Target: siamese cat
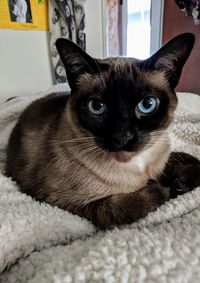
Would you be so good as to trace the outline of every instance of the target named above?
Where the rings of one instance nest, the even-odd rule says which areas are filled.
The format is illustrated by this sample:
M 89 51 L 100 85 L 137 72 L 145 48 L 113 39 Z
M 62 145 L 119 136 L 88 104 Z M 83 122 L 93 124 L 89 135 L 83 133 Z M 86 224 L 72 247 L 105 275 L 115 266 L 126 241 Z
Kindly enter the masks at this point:
M 7 149 L 7 155 L 6 174 L 18 183 L 22 191 L 39 201 L 43 201 L 88 219 L 101 229 L 105 229 L 118 225 L 131 223 L 145 216 L 168 200 L 193 189 L 200 184 L 200 162 L 190 155 L 183 153 L 170 152 L 170 144 L 167 129 L 171 122 L 177 103 L 177 98 L 174 90 L 179 80 L 182 69 L 193 47 L 194 41 L 194 34 L 186 33 L 174 38 L 147 60 L 139 60 L 132 58 L 121 58 L 95 59 L 91 57 L 71 41 L 64 39 L 58 39 L 56 45 L 65 68 L 71 91 L 70 96 L 66 93 L 52 94 L 33 102 L 21 115 L 11 135 Z

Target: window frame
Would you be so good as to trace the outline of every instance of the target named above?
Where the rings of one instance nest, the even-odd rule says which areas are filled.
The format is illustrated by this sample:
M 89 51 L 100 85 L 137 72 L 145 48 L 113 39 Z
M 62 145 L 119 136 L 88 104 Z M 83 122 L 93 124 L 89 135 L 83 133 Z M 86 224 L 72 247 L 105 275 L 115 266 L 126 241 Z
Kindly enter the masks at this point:
M 151 55 L 155 53 L 162 45 L 163 24 L 164 10 L 164 0 L 151 0 L 150 23 L 151 27 L 150 40 L 150 53 Z M 127 13 L 128 5 L 128 0 L 120 0 L 119 5 L 120 3 L 120 10 L 121 16 L 120 14 L 119 31 L 119 37 L 121 40 L 120 56 L 126 56 L 127 44 L 127 35 L 128 15 L 128 11 Z M 102 20 L 103 42 L 103 55 L 104 57 L 108 57 L 107 51 L 108 41 L 107 43 L 106 24 L 106 8 L 105 1 L 107 0 L 102 0 Z

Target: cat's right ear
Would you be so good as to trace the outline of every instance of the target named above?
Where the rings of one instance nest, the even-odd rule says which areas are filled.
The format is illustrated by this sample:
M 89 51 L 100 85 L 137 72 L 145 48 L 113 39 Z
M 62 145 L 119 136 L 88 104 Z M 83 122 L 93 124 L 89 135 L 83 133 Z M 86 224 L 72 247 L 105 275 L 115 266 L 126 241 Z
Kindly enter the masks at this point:
M 77 87 L 77 83 L 79 80 L 80 76 L 86 73 L 93 74 L 97 74 L 99 73 L 99 69 L 97 61 L 91 57 L 78 46 L 74 43 L 72 41 L 65 39 L 61 38 L 56 41 L 56 46 L 61 59 L 65 68 L 69 85 L 72 90 L 75 90 Z
M 177 85 L 180 78 L 183 67 L 189 56 L 192 50 L 195 40 L 195 38 L 193 34 L 189 33 L 185 33 L 177 36 L 171 40 L 166 44 L 152 56 L 148 59 L 147 60 L 148 63 L 152 71 L 153 70 L 157 70 L 163 73 L 172 88 L 174 89 Z

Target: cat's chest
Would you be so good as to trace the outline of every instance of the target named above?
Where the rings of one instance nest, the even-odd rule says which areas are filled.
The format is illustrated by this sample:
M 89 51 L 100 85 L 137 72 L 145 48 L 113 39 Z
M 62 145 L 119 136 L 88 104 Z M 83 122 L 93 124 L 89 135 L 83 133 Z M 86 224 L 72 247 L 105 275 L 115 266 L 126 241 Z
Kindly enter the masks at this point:
M 107 170 L 103 171 L 105 172 L 100 172 L 99 171 L 100 175 L 104 175 L 105 181 L 107 181 L 107 184 L 110 184 L 110 189 L 112 188 L 113 193 L 126 193 L 138 190 L 138 188 L 140 188 L 145 185 L 149 178 L 150 177 L 148 168 L 149 168 L 150 163 L 146 160 L 141 156 L 142 157 L 138 157 L 134 158 L 129 162 L 125 163 L 121 163 L 117 162 L 112 166 L 108 166 Z
M 163 170 L 169 156 L 170 148 L 168 143 L 160 143 L 159 145 L 155 145 L 133 157 L 127 162 L 119 162 L 113 158 L 106 158 L 106 153 L 104 159 L 103 153 L 101 156 L 93 154 L 87 155 L 79 155 L 71 153 L 70 156 L 68 152 L 68 162 L 66 162 L 66 157 L 63 153 L 59 158 L 59 162 L 57 165 L 58 179 L 59 187 L 61 182 L 67 198 L 76 203 L 86 204 L 89 202 L 112 195 L 124 193 L 129 193 L 137 191 L 146 185 L 149 179 L 156 179 Z M 63 160 L 62 167 L 60 160 Z
M 97 164 L 90 169 L 86 167 L 87 174 L 85 171 L 87 177 L 82 180 L 87 193 L 86 194 L 90 201 L 93 200 L 111 195 L 123 193 L 128 193 L 136 191 L 140 189 L 147 184 L 149 179 L 155 179 L 163 170 L 167 160 L 169 153 L 168 148 L 163 146 L 155 154 L 154 150 L 147 151 L 137 156 L 132 158 L 130 162 L 125 163 L 115 162 L 106 162 L 103 164 Z M 162 159 L 160 157 L 162 153 Z
M 137 190 L 145 185 L 149 178 L 148 169 L 147 171 L 148 164 L 141 159 L 142 158 L 137 158 L 139 159 L 132 161 L 127 164 L 119 164 L 115 167 L 110 169 L 105 176 L 106 181 L 107 179 L 107 184 L 111 184 L 110 185 L 109 187 L 112 192 L 112 194 L 125 193 L 127 193 L 132 192 Z

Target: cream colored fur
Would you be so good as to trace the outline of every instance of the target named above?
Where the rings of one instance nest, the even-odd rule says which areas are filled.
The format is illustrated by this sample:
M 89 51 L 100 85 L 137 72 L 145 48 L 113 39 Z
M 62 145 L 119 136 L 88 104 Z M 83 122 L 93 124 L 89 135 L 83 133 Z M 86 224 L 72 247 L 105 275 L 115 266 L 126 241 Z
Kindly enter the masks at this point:
M 117 158 L 114 153 L 105 152 L 105 151 L 96 146 L 92 136 L 88 139 L 89 133 L 81 133 L 70 114 L 70 111 L 67 111 L 67 120 L 70 125 L 66 132 L 66 135 L 61 137 L 57 137 L 57 140 L 61 140 L 61 145 L 60 149 L 57 153 L 59 157 L 53 162 L 58 163 L 58 167 L 63 163 L 63 172 L 70 172 L 69 176 L 65 176 L 68 184 L 72 183 L 66 191 L 65 196 L 72 205 L 79 203 L 80 205 L 115 194 L 134 192 L 146 185 L 147 181 L 150 179 L 154 179 L 162 172 L 170 153 L 170 145 L 168 133 L 164 132 L 159 133 L 151 138 L 151 143 L 144 149 L 136 155 L 133 153 L 129 153 L 128 162 L 118 162 L 119 156 Z M 74 192 L 74 179 L 79 185 L 79 189 Z M 67 163 L 65 160 L 66 154 L 70 157 Z M 81 141 L 80 143 L 76 142 L 72 145 L 73 140 Z M 84 139 L 86 139 L 86 150 L 84 147 Z M 63 119 L 64 128 L 66 124 L 66 119 Z M 154 144 L 156 138 L 158 144 Z M 59 205 L 59 198 L 56 203 Z M 123 155 L 128 153 L 119 153 Z M 61 182 L 60 178 L 57 182 Z

